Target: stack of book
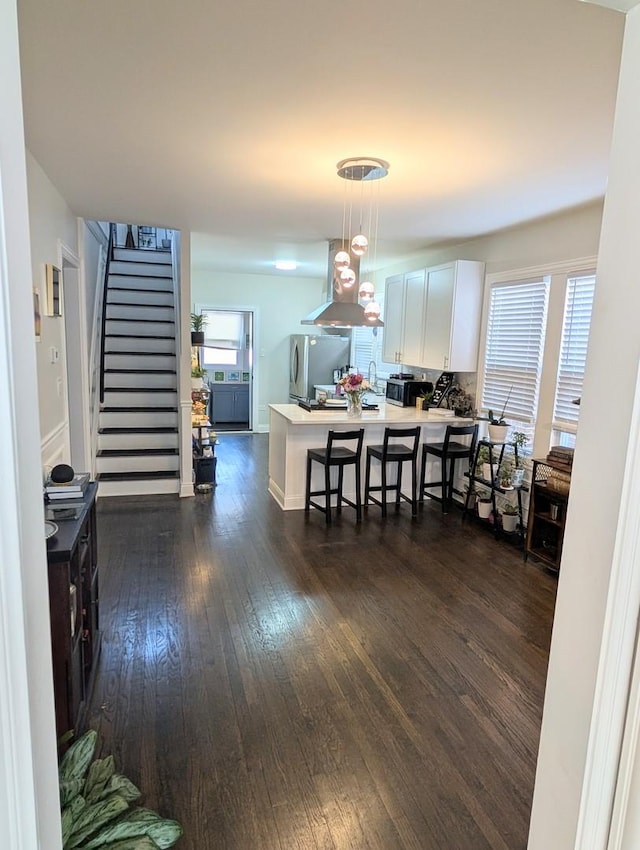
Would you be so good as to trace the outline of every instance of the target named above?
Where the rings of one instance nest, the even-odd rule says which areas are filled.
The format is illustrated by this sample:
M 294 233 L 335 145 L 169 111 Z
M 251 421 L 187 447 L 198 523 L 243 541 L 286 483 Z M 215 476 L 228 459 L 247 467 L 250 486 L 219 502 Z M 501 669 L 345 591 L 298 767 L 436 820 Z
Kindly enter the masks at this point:
M 83 499 L 85 491 L 90 479 L 90 474 L 88 473 L 77 473 L 71 481 L 63 483 L 56 483 L 49 480 L 45 486 L 45 495 L 48 500 L 57 502 L 79 500 Z
M 547 461 L 555 467 L 570 473 L 572 468 L 574 449 L 562 446 L 554 446 L 549 451 L 547 455 Z

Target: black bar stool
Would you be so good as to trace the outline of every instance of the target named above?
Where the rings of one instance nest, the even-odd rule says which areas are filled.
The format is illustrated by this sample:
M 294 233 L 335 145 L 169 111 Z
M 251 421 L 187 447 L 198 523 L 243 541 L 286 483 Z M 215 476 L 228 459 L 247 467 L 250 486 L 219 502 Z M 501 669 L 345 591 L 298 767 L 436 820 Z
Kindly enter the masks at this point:
M 382 445 L 369 445 L 366 450 L 365 507 L 371 502 L 380 506 L 384 518 L 387 514 L 386 494 L 388 490 L 395 491 L 396 495 L 395 503 L 398 510 L 401 498 L 410 503 L 412 508 L 412 515 L 416 517 L 418 504 L 417 491 L 417 458 L 420 430 L 420 426 L 413 428 L 399 428 L 393 429 L 386 426 Z M 412 484 L 410 497 L 402 493 L 402 464 L 407 461 L 411 462 Z M 371 465 L 373 457 L 381 462 L 381 486 L 370 486 Z M 388 484 L 387 479 L 387 463 L 395 463 L 397 467 L 396 480 L 394 484 Z M 399 444 L 393 441 L 410 437 L 414 439 L 412 445 Z M 372 492 L 381 492 L 380 501 L 371 495 Z
M 331 496 L 336 494 L 336 513 L 341 513 L 342 503 L 355 508 L 357 523 L 362 521 L 361 476 L 361 458 L 364 433 L 364 429 L 358 430 L 341 432 L 329 430 L 327 443 L 326 447 L 307 449 L 307 461 L 305 507 L 305 513 L 309 512 L 311 506 L 325 513 L 326 525 L 331 524 Z M 344 467 L 352 464 L 355 468 L 355 479 L 356 501 L 352 502 L 343 496 L 343 483 Z M 311 471 L 313 460 L 324 466 L 325 485 L 322 490 L 311 491 Z M 331 489 L 330 481 L 331 467 L 337 467 L 338 471 L 337 488 Z M 355 450 L 333 444 L 340 442 L 353 442 L 357 442 Z M 325 496 L 325 506 L 311 500 L 312 496 Z
M 478 433 L 478 424 L 465 426 L 447 425 L 444 441 L 440 443 L 424 443 L 422 453 L 420 483 L 420 502 L 424 503 L 424 495 L 442 502 L 442 512 L 445 513 L 452 502 L 453 494 L 453 485 L 456 459 L 466 459 L 471 463 L 474 456 Z M 434 482 L 425 482 L 427 459 L 429 455 L 439 458 L 441 462 L 441 480 Z M 437 487 L 441 487 L 441 498 L 425 491 Z M 469 442 L 462 442 L 451 438 L 470 437 Z

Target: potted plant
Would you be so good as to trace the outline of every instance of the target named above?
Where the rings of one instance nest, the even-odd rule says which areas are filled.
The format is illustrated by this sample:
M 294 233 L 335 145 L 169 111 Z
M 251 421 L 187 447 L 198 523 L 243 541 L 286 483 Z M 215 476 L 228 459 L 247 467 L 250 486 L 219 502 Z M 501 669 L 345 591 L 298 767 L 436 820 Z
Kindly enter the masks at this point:
M 430 406 L 430 403 L 433 397 L 433 390 L 429 391 L 424 391 L 420 392 L 416 399 L 416 408 L 424 410 L 428 410 Z
M 208 319 L 201 313 L 191 313 L 191 345 L 203 345 L 205 336 L 204 333 L 204 328 Z
M 510 426 L 504 418 L 505 411 L 511 395 L 513 387 L 512 385 L 507 396 L 500 415 L 496 417 L 492 409 L 488 410 L 489 427 L 488 428 L 490 441 L 496 443 L 502 443 L 506 442 L 508 431 Z
M 518 506 L 506 501 L 501 510 L 502 524 L 503 531 L 510 533 L 515 532 L 518 524 L 519 514 Z
M 514 461 L 509 457 L 504 457 L 500 465 L 498 472 L 498 478 L 501 489 L 513 489 L 512 479 L 514 467 Z
M 516 449 L 515 453 L 517 456 L 514 461 L 514 468 L 512 474 L 512 485 L 519 488 L 524 482 L 524 477 L 527 461 L 524 456 L 525 448 L 529 442 L 529 436 L 525 433 L 521 431 L 514 431 L 511 436 L 512 443 Z
M 492 511 L 492 503 L 491 492 L 485 488 L 480 487 L 476 489 L 478 514 L 480 518 L 489 519 Z
M 204 384 L 203 379 L 206 375 L 206 370 L 199 366 L 193 366 L 191 371 L 192 385 L 192 389 L 201 389 Z
M 490 464 L 490 454 L 488 446 L 482 445 L 478 448 L 477 463 L 477 468 L 476 473 L 480 472 L 482 478 L 490 482 L 493 482 L 495 475 L 495 462 Z

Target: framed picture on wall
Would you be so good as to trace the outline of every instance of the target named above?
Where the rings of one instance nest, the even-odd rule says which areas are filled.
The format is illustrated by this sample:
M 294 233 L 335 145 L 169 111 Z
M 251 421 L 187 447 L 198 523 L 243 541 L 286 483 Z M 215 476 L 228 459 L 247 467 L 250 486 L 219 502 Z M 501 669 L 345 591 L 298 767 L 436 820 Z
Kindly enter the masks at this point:
M 243 370 L 242 375 L 242 382 L 247 382 L 247 384 L 250 380 L 250 373 L 248 372 L 244 372 Z
M 62 273 L 60 269 L 51 264 L 46 264 L 46 311 L 48 316 L 62 316 Z
M 40 300 L 40 293 L 38 289 L 34 289 L 33 292 L 34 325 L 36 343 L 41 341 L 41 326 L 42 322 Z
M 223 371 L 215 371 L 214 370 L 213 377 L 214 382 L 224 382 L 225 380 L 225 372 Z
M 227 381 L 230 382 L 239 382 L 240 380 L 240 372 L 235 370 L 232 370 L 227 372 Z

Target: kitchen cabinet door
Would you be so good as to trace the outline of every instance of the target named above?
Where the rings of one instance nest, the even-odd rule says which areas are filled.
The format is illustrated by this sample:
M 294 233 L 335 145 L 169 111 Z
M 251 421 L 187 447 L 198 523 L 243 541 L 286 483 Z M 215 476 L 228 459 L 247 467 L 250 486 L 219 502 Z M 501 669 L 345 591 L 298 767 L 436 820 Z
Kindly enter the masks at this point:
M 385 292 L 383 350 L 383 360 L 388 363 L 401 363 L 400 358 L 402 347 L 404 308 L 404 275 L 397 275 L 386 279 Z
M 385 305 L 384 358 L 385 362 L 419 366 L 422 348 L 425 290 L 425 271 L 421 270 L 387 279 L 385 290 Z
M 249 385 L 243 385 L 235 388 L 234 393 L 234 408 L 233 412 L 234 418 L 232 421 L 243 422 L 249 422 Z
M 475 261 L 461 260 L 426 269 L 426 298 L 423 345 L 420 363 L 424 368 L 471 372 L 477 370 L 477 363 L 484 281 L 484 264 Z

